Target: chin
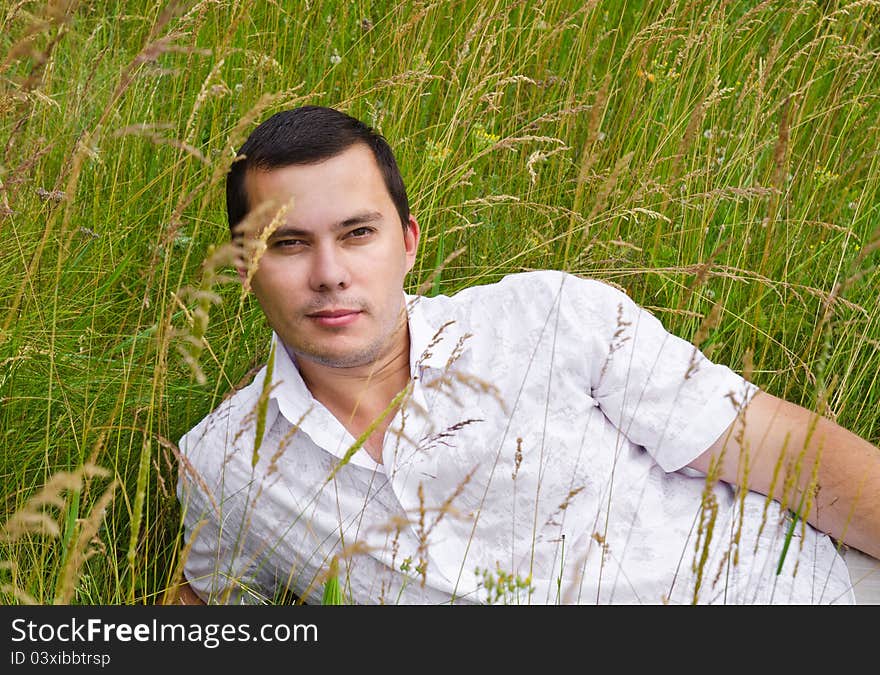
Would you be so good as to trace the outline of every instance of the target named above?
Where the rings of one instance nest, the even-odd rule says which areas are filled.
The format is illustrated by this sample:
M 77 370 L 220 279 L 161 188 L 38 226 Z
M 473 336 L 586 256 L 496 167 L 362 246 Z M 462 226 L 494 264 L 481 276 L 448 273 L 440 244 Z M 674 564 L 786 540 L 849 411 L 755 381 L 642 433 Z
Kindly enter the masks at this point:
M 358 355 L 351 355 L 349 356 L 338 356 L 316 357 L 311 360 L 327 367 L 340 369 L 349 368 L 354 368 L 366 366 L 375 362 L 375 358 L 364 358 Z
M 342 351 L 320 351 L 322 352 L 308 351 L 298 352 L 299 355 L 323 366 L 335 368 L 349 368 L 365 366 L 375 362 L 379 356 L 380 350 L 374 348 L 372 349 L 354 349 Z

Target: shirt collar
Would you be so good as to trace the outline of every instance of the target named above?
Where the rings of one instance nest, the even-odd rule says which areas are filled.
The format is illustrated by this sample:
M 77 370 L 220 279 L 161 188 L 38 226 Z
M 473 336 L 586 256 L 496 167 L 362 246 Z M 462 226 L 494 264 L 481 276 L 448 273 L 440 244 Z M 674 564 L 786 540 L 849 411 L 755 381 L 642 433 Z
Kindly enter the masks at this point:
M 278 335 L 273 330 L 271 347 L 275 352 L 274 368 L 272 375 L 272 389 L 269 396 L 276 399 L 282 398 L 292 402 L 309 403 L 313 401 L 313 397 L 304 382 L 293 357 L 289 353 Z
M 424 305 L 428 299 L 423 296 L 405 294 L 405 300 L 408 317 L 410 340 L 410 366 L 412 375 L 417 377 L 422 369 L 429 368 L 441 370 L 447 368 L 467 350 L 468 336 L 455 320 L 433 321 L 426 313 Z

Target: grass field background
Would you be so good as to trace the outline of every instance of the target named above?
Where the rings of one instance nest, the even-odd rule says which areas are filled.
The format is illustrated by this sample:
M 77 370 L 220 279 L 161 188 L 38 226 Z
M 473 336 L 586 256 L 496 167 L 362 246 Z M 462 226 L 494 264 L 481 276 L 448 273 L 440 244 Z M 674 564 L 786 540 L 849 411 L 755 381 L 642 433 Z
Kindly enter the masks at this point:
M 603 279 L 623 287 L 678 335 L 696 341 L 710 357 L 745 373 L 761 387 L 835 419 L 876 444 L 880 441 L 880 310 L 877 299 L 880 214 L 880 1 L 775 2 L 391 1 L 34 2 L 7 0 L 0 7 L 0 519 L 0 599 L 6 603 L 155 603 L 179 579 L 182 544 L 175 493 L 177 440 L 267 357 L 268 331 L 256 301 L 244 296 L 221 249 L 227 238 L 223 179 L 236 149 L 255 125 L 277 110 L 306 103 L 336 106 L 376 127 L 395 148 L 424 244 L 407 289 L 446 294 L 517 271 L 548 267 Z

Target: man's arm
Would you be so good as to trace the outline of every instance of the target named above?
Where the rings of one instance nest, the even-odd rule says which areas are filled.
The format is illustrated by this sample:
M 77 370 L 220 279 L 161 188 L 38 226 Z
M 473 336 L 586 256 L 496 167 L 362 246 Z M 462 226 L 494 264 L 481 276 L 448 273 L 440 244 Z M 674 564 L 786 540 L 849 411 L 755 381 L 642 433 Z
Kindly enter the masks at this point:
M 808 522 L 818 529 L 875 558 L 880 558 L 880 449 L 839 425 L 804 408 L 764 392 L 758 392 L 743 413 L 709 449 L 688 465 L 708 474 L 712 460 L 722 458 L 718 478 L 736 485 L 743 483 L 750 489 L 772 497 L 796 513 L 809 503 Z M 806 494 L 811 484 L 818 486 L 813 495 Z M 744 479 L 743 458 L 747 460 L 748 474 Z

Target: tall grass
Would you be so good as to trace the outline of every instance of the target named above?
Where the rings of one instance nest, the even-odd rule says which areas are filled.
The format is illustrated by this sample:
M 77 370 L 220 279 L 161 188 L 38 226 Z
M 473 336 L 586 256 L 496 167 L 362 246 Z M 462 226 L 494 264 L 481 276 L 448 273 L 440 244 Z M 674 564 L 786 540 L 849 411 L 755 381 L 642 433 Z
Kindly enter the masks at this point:
M 681 336 L 692 340 L 713 311 L 713 328 L 699 339 L 706 354 L 741 371 L 749 361 L 752 378 L 766 390 L 819 410 L 877 444 L 880 439 L 880 315 L 876 298 L 880 211 L 880 2 L 574 1 L 454 0 L 450 2 L 307 0 L 299 2 L 19 2 L 0 7 L 0 474 L 3 488 L 0 593 L 4 602 L 152 603 L 177 583 L 183 549 L 174 485 L 178 469 L 175 441 L 267 358 L 266 326 L 258 306 L 230 281 L 223 181 L 235 148 L 269 113 L 306 102 L 335 106 L 374 125 L 395 148 L 424 237 L 409 291 L 428 281 L 429 293 L 448 293 L 522 269 L 555 268 L 616 282 Z

